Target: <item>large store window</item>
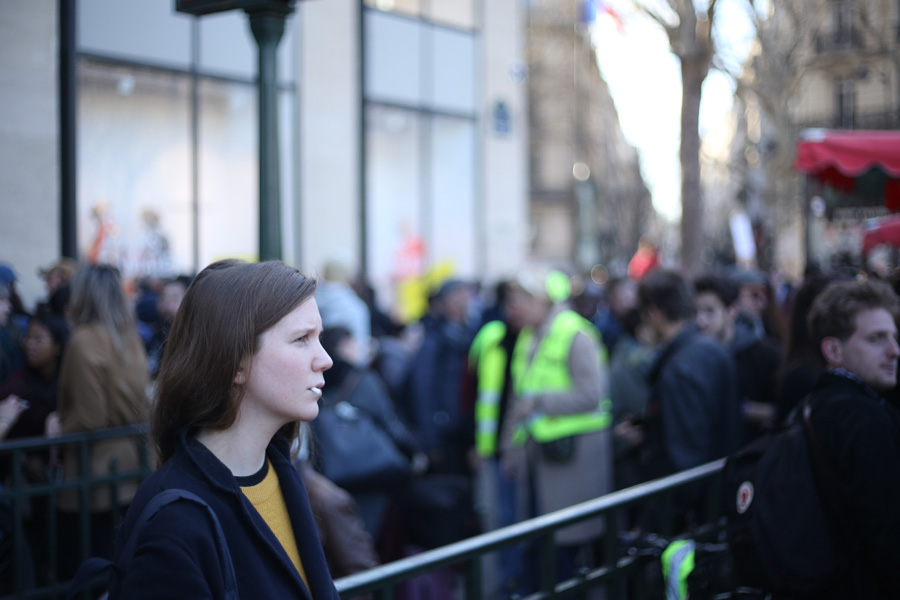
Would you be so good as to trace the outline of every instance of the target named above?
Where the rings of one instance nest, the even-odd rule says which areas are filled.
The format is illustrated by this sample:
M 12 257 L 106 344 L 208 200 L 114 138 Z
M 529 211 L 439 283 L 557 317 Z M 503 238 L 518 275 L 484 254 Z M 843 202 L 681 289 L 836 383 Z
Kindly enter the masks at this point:
M 192 269 L 192 226 L 190 116 L 190 79 L 175 73 L 127 67 L 82 60 L 79 65 L 78 210 L 78 236 L 82 256 L 90 260 L 118 264 L 127 276 L 165 274 Z
M 423 245 L 422 174 L 419 161 L 423 151 L 421 118 L 416 111 L 371 105 L 366 110 L 367 165 L 366 176 L 368 246 L 367 251 L 370 272 L 379 288 L 380 295 L 390 302 L 393 292 L 388 283 L 398 281 L 418 273 L 424 256 L 415 250 Z
M 77 220 L 79 252 L 86 258 L 118 264 L 126 277 L 162 276 L 195 271 L 222 257 L 256 258 L 258 251 L 258 118 L 256 76 L 256 47 L 244 11 L 227 11 L 199 19 L 174 12 L 172 2 L 122 2 L 118 0 L 78 0 L 78 77 Z M 278 72 L 282 87 L 279 116 L 283 250 L 288 257 L 293 247 L 294 151 L 294 31 L 289 20 L 279 47 Z M 191 101 L 196 93 L 196 112 Z
M 199 118 L 199 251 L 202 265 L 228 256 L 248 258 L 255 257 L 257 251 L 258 231 L 258 161 L 256 153 L 257 123 L 257 102 L 255 88 L 241 84 L 205 79 L 200 83 L 201 108 Z
M 368 10 L 365 16 L 365 132 L 366 142 L 367 268 L 373 284 L 386 305 L 406 304 L 404 297 L 414 280 L 434 269 L 461 277 L 475 277 L 480 224 L 477 208 L 477 89 L 478 81 L 476 32 L 440 26 L 427 18 L 444 3 L 423 1 L 415 5 L 417 19 L 405 18 L 382 11 Z M 398 4 L 390 10 L 401 12 Z
M 473 158 L 476 146 L 474 122 L 467 119 L 435 116 L 430 119 L 430 158 L 428 168 L 430 188 L 429 193 L 430 218 L 428 238 L 430 242 L 429 257 L 432 263 L 452 265 L 455 271 L 466 276 L 474 276 L 477 236 L 479 222 L 476 213 L 475 162 Z
M 396 284 L 422 274 L 430 267 L 446 268 L 459 277 L 473 277 L 476 273 L 476 248 L 479 223 L 476 212 L 475 125 L 471 119 L 434 115 L 406 109 L 369 104 L 366 112 L 367 134 L 367 167 L 368 247 L 369 270 L 381 298 L 393 299 Z
M 139 66 L 122 65 L 84 58 L 79 64 L 78 227 L 79 251 L 87 259 L 118 264 L 127 277 L 164 276 L 196 270 L 222 257 L 256 258 L 258 250 L 258 132 L 256 88 L 252 83 L 204 77 L 198 78 L 197 198 L 193 183 L 191 91 L 194 79 L 188 74 Z M 289 201 L 293 190 L 292 92 L 284 91 L 279 111 L 283 223 L 292 224 L 293 203 Z M 293 246 L 290 226 L 285 233 L 285 247 Z

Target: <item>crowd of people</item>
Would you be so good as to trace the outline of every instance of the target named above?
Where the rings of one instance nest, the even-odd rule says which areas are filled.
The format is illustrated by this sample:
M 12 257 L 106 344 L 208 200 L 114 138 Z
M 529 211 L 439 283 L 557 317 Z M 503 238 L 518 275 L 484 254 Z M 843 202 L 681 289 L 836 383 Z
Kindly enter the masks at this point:
M 182 464 L 178 484 L 211 494 L 229 531 L 239 531 L 241 560 L 255 561 L 276 542 L 285 548 L 284 566 L 295 566 L 299 579 L 271 566 L 273 586 L 286 590 L 300 582 L 325 597 L 328 583 L 308 568 L 326 563 L 334 578 L 558 509 L 724 457 L 783 422 L 803 398 L 821 388 L 823 375 L 845 377 L 887 396 L 895 395 L 897 351 L 880 362 L 876 379 L 823 338 L 843 343 L 856 333 L 854 323 L 834 332 L 825 323 L 838 308 L 816 304 L 838 278 L 812 272 L 794 288 L 776 288 L 764 272 L 745 269 L 715 270 L 691 279 L 657 264 L 601 283 L 547 268 L 527 266 L 485 294 L 476 283 L 450 278 L 430 291 L 427 313 L 414 323 L 400 323 L 379 305 L 371 287 L 337 262 L 327 264 L 317 285 L 288 268 L 222 261 L 197 276 L 143 281 L 130 299 L 117 269 L 107 265 L 79 265 L 65 258 L 43 270 L 48 296 L 29 313 L 17 295 L 15 269 L 0 264 L 0 440 L 88 431 L 150 421 L 160 465 Z M 655 531 L 661 517 L 651 504 L 633 508 L 617 524 L 595 519 L 556 532 L 557 572 L 561 579 L 603 559 L 601 538 L 607 530 Z M 156 473 L 149 487 L 94 488 L 90 499 L 91 555 L 114 556 L 115 532 L 126 509 L 172 484 Z M 493 591 L 498 599 L 536 591 L 536 549 L 524 546 L 501 551 Z M 79 477 L 76 455 L 27 454 L 25 472 L 29 483 Z M 89 464 L 93 476 L 136 464 L 135 444 L 113 439 L 93 446 Z M 257 510 L 276 510 L 253 500 L 272 472 L 284 495 L 277 516 L 262 515 L 276 536 L 260 535 L 261 525 L 227 489 L 240 489 Z M 62 493 L 57 500 L 60 536 L 81 536 L 80 498 Z M 295 363 L 278 344 L 299 332 L 316 337 L 306 364 Z M 697 521 L 700 496 L 689 492 L 678 497 L 674 515 L 682 529 Z M 833 408 L 821 418 L 834 427 L 827 440 L 839 456 L 856 446 L 842 438 L 838 422 L 853 419 Z M 200 509 L 181 506 L 158 539 L 172 544 Z M 305 522 L 310 512 L 325 554 L 307 546 L 287 524 Z M 329 448 L 338 443 L 372 470 L 361 474 L 329 459 Z M 43 548 L 40 518 L 27 523 L 39 581 Z M 291 385 L 302 389 L 319 410 L 282 407 Z M 883 555 L 876 563 L 875 590 L 885 589 L 898 572 Z M 900 424 L 885 429 L 879 449 L 900 454 Z M 210 576 L 203 559 L 191 556 L 198 569 L 184 574 L 187 590 Z M 81 555 L 59 556 L 59 579 L 72 575 Z M 175 556 L 149 561 L 144 577 L 157 577 Z M 896 327 L 878 339 L 896 351 Z M 302 488 L 309 498 L 297 506 L 288 496 Z M 853 475 L 859 489 L 870 489 L 873 481 Z M 874 506 L 874 498 L 852 505 L 855 512 Z M 276 433 L 286 434 L 286 449 L 271 440 Z M 284 286 L 303 280 L 303 290 L 290 292 Z M 287 481 L 288 465 L 304 484 Z M 12 466 L 0 465 L 3 486 Z M 196 552 L 212 552 L 206 539 Z M 844 286 L 884 285 L 851 281 Z

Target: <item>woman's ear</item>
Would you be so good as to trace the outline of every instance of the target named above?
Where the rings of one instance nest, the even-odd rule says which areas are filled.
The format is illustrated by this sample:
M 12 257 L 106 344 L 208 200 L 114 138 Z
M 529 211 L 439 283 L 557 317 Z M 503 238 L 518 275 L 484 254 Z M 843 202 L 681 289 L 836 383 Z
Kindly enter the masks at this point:
M 248 365 L 246 360 L 242 360 L 240 364 L 237 372 L 234 379 L 234 384 L 240 386 L 246 384 L 247 380 Z
M 842 346 L 839 340 L 834 337 L 826 337 L 822 339 L 820 346 L 821 352 L 829 367 L 841 367 L 843 362 L 842 357 Z

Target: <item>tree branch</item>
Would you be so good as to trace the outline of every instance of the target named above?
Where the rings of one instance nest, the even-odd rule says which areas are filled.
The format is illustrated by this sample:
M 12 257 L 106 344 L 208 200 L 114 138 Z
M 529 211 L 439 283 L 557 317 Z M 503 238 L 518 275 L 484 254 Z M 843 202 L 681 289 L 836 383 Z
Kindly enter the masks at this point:
M 679 46 L 678 41 L 678 25 L 674 25 L 670 23 L 661 15 L 647 6 L 635 0 L 634 5 L 636 9 L 642 12 L 661 27 L 666 34 L 670 45 L 675 53 L 679 55 L 678 51 L 676 50 Z
M 676 27 L 665 19 L 665 18 L 649 7 L 635 0 L 633 4 L 635 8 L 649 17 L 662 27 L 666 31 Z

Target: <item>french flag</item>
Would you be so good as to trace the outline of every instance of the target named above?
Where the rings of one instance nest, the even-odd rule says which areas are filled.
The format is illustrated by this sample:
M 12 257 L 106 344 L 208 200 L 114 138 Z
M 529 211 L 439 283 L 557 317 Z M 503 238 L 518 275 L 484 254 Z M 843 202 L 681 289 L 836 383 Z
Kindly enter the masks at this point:
M 595 23 L 602 17 L 611 19 L 620 33 L 624 33 L 624 25 L 621 19 L 614 9 L 602 0 L 584 0 L 582 7 L 582 13 L 581 18 L 582 22 L 589 25 Z

